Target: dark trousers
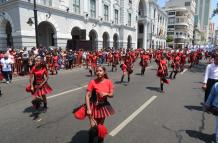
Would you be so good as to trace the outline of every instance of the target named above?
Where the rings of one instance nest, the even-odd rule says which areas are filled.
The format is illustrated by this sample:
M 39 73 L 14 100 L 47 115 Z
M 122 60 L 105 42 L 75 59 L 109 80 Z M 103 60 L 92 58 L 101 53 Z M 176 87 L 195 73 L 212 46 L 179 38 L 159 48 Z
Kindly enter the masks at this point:
M 12 71 L 3 71 L 3 75 L 6 81 L 11 81 L 12 79 Z
M 28 59 L 23 59 L 23 74 L 25 75 L 29 73 L 29 64 Z
M 207 82 L 207 86 L 205 91 L 205 95 L 204 102 L 206 102 L 210 93 L 211 90 L 213 86 L 217 81 L 218 83 L 218 80 L 212 79 L 208 79 Z

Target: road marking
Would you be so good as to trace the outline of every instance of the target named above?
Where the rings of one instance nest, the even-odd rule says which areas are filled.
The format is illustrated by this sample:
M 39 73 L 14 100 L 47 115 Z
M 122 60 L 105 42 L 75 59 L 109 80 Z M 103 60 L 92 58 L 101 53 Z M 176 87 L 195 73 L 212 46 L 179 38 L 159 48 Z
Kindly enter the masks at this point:
M 48 96 L 47 99 L 49 99 L 60 96 L 64 94 L 65 94 L 79 90 L 83 88 L 87 87 L 87 85 L 86 85 L 73 89 L 59 93 L 51 96 Z
M 141 112 L 157 98 L 157 96 L 153 96 L 148 100 L 139 108 L 134 112 L 126 119 L 119 125 L 113 130 L 108 134 L 111 136 L 115 136 L 128 124 Z
M 184 69 L 183 72 L 180 73 L 183 74 L 189 69 Z

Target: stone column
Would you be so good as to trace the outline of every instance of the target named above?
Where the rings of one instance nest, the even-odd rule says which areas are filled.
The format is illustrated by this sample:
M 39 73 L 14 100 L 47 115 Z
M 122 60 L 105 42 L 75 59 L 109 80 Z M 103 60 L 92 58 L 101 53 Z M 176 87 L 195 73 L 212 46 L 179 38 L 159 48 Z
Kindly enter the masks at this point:
M 147 38 L 148 40 L 147 35 L 148 30 L 147 32 L 147 26 L 148 26 L 147 22 L 144 22 L 144 27 L 143 40 L 143 49 L 147 50 L 145 49 L 149 48 L 147 46 Z

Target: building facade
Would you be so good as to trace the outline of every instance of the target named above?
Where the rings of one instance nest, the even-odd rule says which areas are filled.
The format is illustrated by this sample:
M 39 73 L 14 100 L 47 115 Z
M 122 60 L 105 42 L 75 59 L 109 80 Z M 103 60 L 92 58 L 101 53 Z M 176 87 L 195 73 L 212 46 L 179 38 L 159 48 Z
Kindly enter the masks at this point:
M 151 23 L 149 9 L 149 0 L 69 0 L 36 0 L 37 4 L 38 18 L 38 29 L 39 43 L 41 46 L 48 47 L 52 46 L 65 48 L 66 47 L 74 49 L 83 48 L 90 50 L 97 50 L 110 47 L 119 48 L 138 48 L 137 42 L 138 32 L 138 23 L 143 21 L 144 27 L 145 29 L 143 33 L 143 46 L 139 48 L 148 48 L 148 31 L 149 23 Z M 4 0 L 0 2 L 0 50 L 9 47 L 19 48 L 26 47 L 31 48 L 36 45 L 33 6 L 33 0 Z M 139 15 L 139 7 L 143 11 L 143 15 Z
M 214 44 L 215 42 L 215 29 L 216 31 L 215 27 L 215 23 L 211 21 L 209 23 L 209 29 L 208 40 L 209 44 Z
M 168 36 L 172 36 L 174 39 L 173 43 L 169 44 L 170 47 L 177 48 L 183 48 L 188 46 L 192 44 L 194 28 L 194 23 L 195 7 L 196 5 L 195 0 L 182 0 L 184 1 L 178 0 L 169 0 L 166 4 L 165 11 L 167 12 L 168 16 L 168 25 L 167 34 Z
M 203 44 L 204 44 L 208 43 L 209 39 L 209 24 L 210 14 L 211 16 L 210 10 L 211 0 L 195 0 L 196 2 L 195 19 L 195 23 L 197 27 L 196 28 L 201 32 L 202 38 L 201 37 Z
M 157 0 L 150 0 L 149 3 L 150 9 L 149 7 L 150 15 L 151 20 L 150 18 L 151 24 L 150 22 L 148 29 L 149 27 L 148 33 L 149 39 L 148 37 L 149 43 L 150 44 L 148 44 L 150 48 L 158 49 L 161 48 L 166 48 L 166 44 L 167 30 L 167 25 L 168 19 L 167 15 L 163 9 L 161 9 L 157 3 Z

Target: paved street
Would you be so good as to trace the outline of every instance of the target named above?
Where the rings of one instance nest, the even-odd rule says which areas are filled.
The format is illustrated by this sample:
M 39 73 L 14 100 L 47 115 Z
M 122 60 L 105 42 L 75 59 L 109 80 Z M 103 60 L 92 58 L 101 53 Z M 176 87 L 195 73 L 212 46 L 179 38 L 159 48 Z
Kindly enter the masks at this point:
M 142 78 L 139 74 L 141 70 L 136 62 L 134 72 L 132 75 L 130 83 L 119 84 L 121 73 L 120 68 L 118 72 L 109 72 L 109 77 L 113 80 L 115 87 L 115 93 L 114 98 L 110 99 L 110 102 L 116 111 L 116 114 L 105 121 L 108 128 L 109 134 L 104 142 L 109 143 L 211 143 L 215 141 L 215 118 L 211 115 L 203 114 L 202 109 L 200 104 L 203 100 L 203 93 L 201 88 L 201 83 L 205 67 L 203 64 L 198 66 L 191 70 L 187 70 L 183 73 L 179 73 L 176 80 L 172 80 L 170 84 L 165 86 L 166 94 L 159 93 L 159 80 L 156 76 L 156 65 L 151 65 Z M 70 71 L 62 71 L 56 76 L 50 76 L 49 83 L 54 90 L 52 94 L 48 95 L 48 111 L 40 115 L 42 121 L 37 121 L 30 117 L 32 113 L 31 104 L 31 97 L 25 92 L 25 87 L 28 82 L 27 78 L 21 78 L 17 79 L 11 84 L 1 84 L 3 94 L 0 98 L 0 133 L 1 143 L 88 143 L 88 136 L 87 132 L 89 125 L 88 120 L 80 121 L 77 120 L 71 115 L 72 109 L 83 103 L 87 84 L 92 77 L 87 76 L 88 71 L 84 69 L 77 69 Z

